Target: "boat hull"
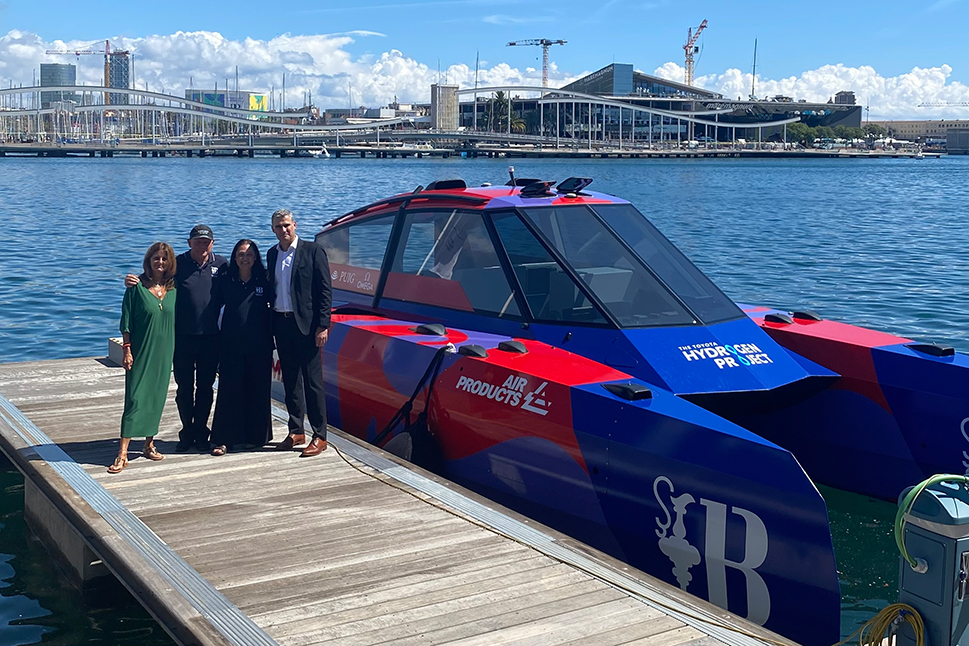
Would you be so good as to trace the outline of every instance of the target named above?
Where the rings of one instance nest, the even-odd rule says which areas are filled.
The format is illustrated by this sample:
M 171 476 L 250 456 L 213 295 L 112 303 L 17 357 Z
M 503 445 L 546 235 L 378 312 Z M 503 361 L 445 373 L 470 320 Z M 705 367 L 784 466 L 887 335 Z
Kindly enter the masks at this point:
M 451 479 L 621 559 L 691 593 L 810 646 L 837 642 L 840 595 L 824 501 L 791 453 L 658 386 L 634 378 L 621 371 L 537 341 L 522 340 L 526 354 L 497 349 L 508 337 L 450 328 L 446 337 L 417 335 L 414 323 L 371 316 L 337 314 L 324 354 L 329 422 L 365 440 L 387 444 L 381 432 L 419 384 L 419 379 L 444 344 L 479 344 L 488 354 L 483 358 L 452 353 L 445 354 L 427 411 L 427 434 L 435 445 L 434 458 L 425 464 Z M 630 382 L 652 396 L 627 401 L 602 386 Z M 424 394 L 415 398 L 411 420 L 424 411 Z M 401 437 L 404 424 L 391 433 Z

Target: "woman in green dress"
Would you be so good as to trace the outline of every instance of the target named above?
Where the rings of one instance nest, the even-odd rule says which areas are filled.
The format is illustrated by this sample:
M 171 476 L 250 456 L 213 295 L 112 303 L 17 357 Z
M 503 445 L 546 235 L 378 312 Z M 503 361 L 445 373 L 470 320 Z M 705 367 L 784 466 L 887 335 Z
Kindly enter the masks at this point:
M 155 462 L 164 459 L 153 443 L 167 398 L 173 358 L 176 292 L 174 285 L 176 262 L 174 251 L 167 243 L 156 242 L 148 250 L 143 261 L 144 272 L 135 286 L 127 289 L 123 299 L 120 329 L 123 335 L 123 366 L 126 371 L 124 412 L 122 416 L 119 455 L 108 469 L 108 473 L 119 473 L 127 466 L 129 441 L 133 437 L 145 437 L 143 456 Z

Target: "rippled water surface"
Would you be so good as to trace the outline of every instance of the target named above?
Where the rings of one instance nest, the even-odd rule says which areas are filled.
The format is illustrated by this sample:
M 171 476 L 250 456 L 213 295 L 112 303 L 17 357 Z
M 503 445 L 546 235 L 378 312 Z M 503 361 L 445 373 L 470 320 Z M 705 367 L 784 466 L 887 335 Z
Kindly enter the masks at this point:
M 943 341 L 969 353 L 969 256 L 965 249 L 967 156 L 937 160 L 513 160 L 517 176 L 556 179 L 579 175 L 596 178 L 592 188 L 630 199 L 734 300 L 792 309 L 815 309 L 826 317 L 920 339 Z M 0 160 L 0 361 L 19 361 L 105 354 L 107 337 L 117 333 L 123 274 L 138 269 L 145 249 L 155 240 L 166 240 L 181 253 L 191 226 L 202 221 L 215 229 L 217 252 L 228 255 L 236 238 L 251 237 L 265 250 L 274 240 L 268 222 L 272 211 L 283 206 L 295 211 L 301 234 L 314 234 L 326 221 L 363 204 L 443 178 L 462 177 L 472 184 L 507 180 L 505 160 L 243 159 L 4 159 Z M 890 534 L 893 506 L 826 489 L 843 583 L 845 626 L 851 629 L 895 596 L 896 560 Z M 0 643 L 23 643 L 67 629 L 57 618 L 40 618 L 58 602 L 35 595 L 8 595 L 0 588 L 0 620 L 21 612 L 35 617 L 19 628 L 37 627 L 6 639 L 0 621 Z M 0 556 L 0 577 L 32 566 Z M 0 514 L 18 516 L 10 497 L 2 497 Z

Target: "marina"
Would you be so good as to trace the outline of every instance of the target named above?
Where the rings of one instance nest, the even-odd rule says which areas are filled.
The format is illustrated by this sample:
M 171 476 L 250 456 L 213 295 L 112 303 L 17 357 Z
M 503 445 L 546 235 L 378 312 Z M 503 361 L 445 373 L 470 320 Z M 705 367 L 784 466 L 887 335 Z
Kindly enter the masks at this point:
M 120 414 L 125 373 L 106 359 L 82 359 L 0 364 L 0 448 L 25 475 L 27 519 L 55 545 L 81 580 L 115 574 L 179 644 L 381 644 L 385 643 L 647 644 L 667 646 L 756 646 L 791 643 L 547 529 L 331 429 L 333 449 L 316 461 L 270 450 L 235 454 L 222 458 L 171 454 L 178 422 L 170 406 L 156 441 L 168 458 L 159 464 L 137 459 L 121 478 L 104 472 L 115 450 L 114 421 Z
M 842 150 L 788 149 L 770 146 L 741 148 L 727 146 L 707 149 L 669 147 L 662 149 L 594 149 L 545 147 L 530 145 L 504 146 L 467 144 L 442 142 L 434 146 L 420 147 L 401 145 L 326 145 L 327 157 L 338 159 L 343 157 L 385 159 L 466 157 L 471 158 L 545 159 L 776 159 L 843 159 L 862 160 L 939 158 L 943 154 L 913 150 Z M 218 141 L 207 143 L 143 144 L 129 143 L 104 145 L 97 143 L 75 144 L 34 144 L 0 143 L 0 157 L 90 158 L 139 157 L 147 158 L 184 157 L 249 157 L 264 156 L 305 158 L 320 157 L 315 152 L 321 150 L 321 142 L 305 136 L 303 145 L 293 146 L 291 141 L 253 144 L 246 142 Z
M 848 216 L 831 221 L 828 199 L 834 199 L 851 213 L 867 210 L 856 188 L 872 182 L 872 167 L 843 163 L 844 182 L 818 202 L 812 190 L 826 172 L 803 161 L 784 167 L 719 164 L 695 167 L 687 181 L 695 190 L 692 208 L 671 198 L 671 178 L 682 184 L 681 166 L 657 164 L 649 184 L 637 184 L 632 178 L 649 166 L 619 165 L 578 172 L 603 173 L 603 190 L 630 193 L 619 185 L 633 186 L 637 203 L 669 206 L 655 212 L 677 242 L 688 245 L 711 225 L 708 214 L 717 213 L 722 237 L 706 239 L 709 246 L 691 249 L 691 255 L 704 263 L 725 253 L 733 253 L 731 263 L 704 266 L 729 292 L 753 301 L 817 308 L 830 317 L 855 316 L 854 321 L 877 326 L 891 298 L 866 277 L 865 267 L 878 267 L 875 255 L 899 268 L 923 254 L 925 245 L 939 247 L 933 237 L 945 231 L 945 204 L 952 192 L 932 194 L 926 181 L 959 166 L 960 159 L 948 159 L 929 165 L 903 161 L 878 168 L 891 208 L 886 216 L 896 227 L 881 227 L 887 245 L 895 232 L 914 242 L 914 247 L 899 246 L 893 256 L 879 246 L 880 239 L 864 233 L 865 220 Z M 262 216 L 287 194 L 309 228 L 361 203 L 437 177 L 460 173 L 473 182 L 493 181 L 504 173 L 505 164 L 490 161 L 420 160 L 401 166 L 374 166 L 382 171 L 371 176 L 372 189 L 352 181 L 368 165 L 283 162 L 256 159 L 252 164 L 205 165 L 206 172 L 196 175 L 194 161 L 176 159 L 160 166 L 123 158 L 104 164 L 65 159 L 49 165 L 44 160 L 10 159 L 11 182 L 17 182 L 17 173 L 45 164 L 54 200 L 62 204 L 59 186 L 77 186 L 89 172 L 92 191 L 72 192 L 75 212 L 93 213 L 105 200 L 107 183 L 97 178 L 115 177 L 132 186 L 133 194 L 118 204 L 122 212 L 132 212 L 130 204 L 151 202 L 144 191 L 164 193 L 163 203 L 178 206 L 169 217 L 170 238 L 177 243 L 198 216 L 192 201 L 202 194 L 218 237 L 217 250 L 239 235 L 255 233 L 265 249 Z M 93 354 L 116 323 L 114 302 L 123 268 L 102 272 L 97 255 L 80 263 L 85 288 L 80 292 L 67 281 L 59 259 L 65 250 L 84 254 L 104 246 L 96 241 L 111 234 L 106 221 L 76 219 L 68 213 L 47 212 L 43 201 L 33 201 L 41 206 L 36 214 L 52 226 L 54 263 L 41 283 L 60 293 L 58 300 L 31 280 L 23 280 L 17 267 L 4 278 L 4 286 L 23 285 L 36 298 L 4 301 L 4 360 L 63 356 L 67 353 Z M 799 241 L 816 266 L 809 274 L 783 269 L 784 263 L 803 260 L 791 247 L 773 255 L 762 242 L 766 230 L 782 230 L 796 222 L 770 213 L 763 187 L 753 186 L 745 198 L 752 205 L 743 222 L 730 215 L 742 212 L 736 194 L 722 191 L 750 172 L 743 168 L 756 168 L 763 185 L 792 196 L 789 210 L 832 231 L 845 226 L 874 245 L 846 256 L 843 234 L 833 246 L 824 246 L 804 231 Z M 901 318 L 880 327 L 903 331 L 908 336 L 949 340 L 964 348 L 956 312 L 949 312 L 950 304 L 959 300 L 960 283 L 946 283 L 945 278 L 960 267 L 958 257 L 933 266 L 919 265 L 926 284 L 940 285 L 952 300 L 933 300 L 932 294 L 919 296 L 919 308 L 895 307 Z M 933 195 L 934 215 L 907 201 L 892 186 L 906 185 Z M 842 589 L 850 605 L 879 607 L 866 575 L 860 590 Z M 223 173 L 239 173 L 234 181 L 253 188 L 244 197 L 216 191 Z M 135 227 L 124 235 L 136 246 L 160 233 Z M 551 161 L 526 171 L 528 175 L 560 176 L 562 172 Z M 123 250 L 112 265 L 125 268 L 138 262 L 134 255 Z M 259 175 L 270 174 L 279 187 L 261 195 Z M 18 237 L 28 224 L 26 216 L 16 216 L 8 235 Z M 739 270 L 765 265 L 762 285 L 751 279 L 759 274 Z M 921 321 L 909 312 L 930 309 L 936 318 Z M 920 214 L 915 221 L 893 219 L 895 211 Z M 84 309 L 91 297 L 107 304 L 100 311 Z M 906 232 L 922 229 L 917 222 L 937 223 L 916 237 Z M 74 236 L 93 243 L 91 248 L 70 246 Z M 854 281 L 849 288 L 832 289 L 834 279 Z M 862 302 L 845 295 L 868 289 L 870 293 Z M 353 195 L 334 193 L 335 187 L 355 185 Z M 28 200 L 32 190 L 28 181 L 17 192 Z M 825 269 L 837 264 L 848 269 L 836 276 Z M 194 197 L 178 194 L 184 178 Z M 802 300 L 805 294 L 823 294 L 823 301 Z M 161 169 L 155 178 L 142 175 L 149 169 Z M 19 342 L 28 331 L 34 343 Z M 295 189 L 297 184 L 309 188 L 304 195 Z M 61 221 L 72 222 L 69 236 Z M 72 322 L 64 342 L 65 320 Z M 859 534 L 870 545 L 869 535 Z

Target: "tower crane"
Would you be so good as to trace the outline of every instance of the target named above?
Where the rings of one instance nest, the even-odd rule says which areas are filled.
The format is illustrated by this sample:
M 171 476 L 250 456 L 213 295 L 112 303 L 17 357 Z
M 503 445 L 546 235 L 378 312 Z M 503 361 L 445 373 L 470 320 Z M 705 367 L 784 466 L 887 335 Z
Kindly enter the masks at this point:
M 542 38 L 543 39 L 529 39 L 509 42 L 507 46 L 541 46 L 543 50 L 542 87 L 548 87 L 549 50 L 550 45 L 564 45 L 567 41 L 559 39 L 555 40 Z
M 104 55 L 104 76 L 103 83 L 104 87 L 111 87 L 110 82 L 110 59 L 111 55 L 123 55 L 126 57 L 131 53 L 127 50 L 120 50 L 116 49 L 112 51 L 109 40 L 105 40 L 105 48 L 103 52 L 91 50 L 46 50 L 46 54 L 51 55 L 73 55 L 78 57 L 81 55 Z
M 688 32 L 687 43 L 683 46 L 685 53 L 685 85 L 692 86 L 694 78 L 694 54 L 699 52 L 699 48 L 694 46 L 701 33 L 707 26 L 707 21 L 705 18 L 697 28 L 695 32 L 689 27 Z

